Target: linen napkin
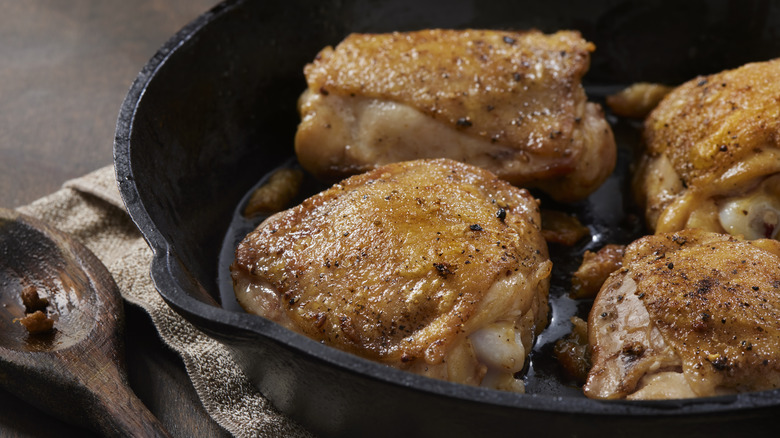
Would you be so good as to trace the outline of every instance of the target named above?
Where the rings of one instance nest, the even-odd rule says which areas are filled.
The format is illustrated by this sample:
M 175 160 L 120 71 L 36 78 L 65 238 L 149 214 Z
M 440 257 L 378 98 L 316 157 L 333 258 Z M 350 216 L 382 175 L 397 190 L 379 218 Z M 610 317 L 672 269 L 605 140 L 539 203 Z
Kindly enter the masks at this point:
M 182 357 L 187 372 L 206 411 L 219 424 L 236 437 L 311 437 L 309 433 L 299 425 L 276 410 L 252 384 L 236 364 L 229 352 L 218 342 L 206 336 L 168 307 L 156 291 L 149 275 L 152 252 L 127 214 L 117 188 L 113 166 L 106 166 L 82 177 L 66 182 L 60 190 L 17 210 L 23 213 L 41 219 L 63 231 L 71 234 L 88 247 L 106 266 L 114 278 L 124 299 L 144 309 L 150 316 L 162 340 Z

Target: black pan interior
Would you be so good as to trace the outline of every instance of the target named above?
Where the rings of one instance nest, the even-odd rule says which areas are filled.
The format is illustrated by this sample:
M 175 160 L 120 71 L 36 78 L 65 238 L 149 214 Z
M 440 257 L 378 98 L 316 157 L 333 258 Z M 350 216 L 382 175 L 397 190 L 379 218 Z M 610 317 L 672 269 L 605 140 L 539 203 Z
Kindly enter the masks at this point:
M 587 201 L 565 207 L 593 229 L 593 238 L 570 249 L 553 248 L 557 273 L 551 293 L 559 312 L 553 315 L 553 329 L 541 338 L 529 375 L 529 395 L 522 396 L 475 389 L 406 375 L 324 347 L 238 310 L 226 294 L 226 249 L 252 224 L 240 223 L 233 214 L 247 192 L 272 170 L 293 158 L 292 141 L 297 123 L 296 100 L 305 86 L 302 69 L 324 45 L 335 45 L 350 32 L 379 32 L 428 28 L 577 29 L 597 46 L 585 84 L 594 101 L 632 82 L 647 81 L 677 84 L 696 76 L 780 55 L 780 5 L 769 1 L 616 1 L 564 2 L 375 0 L 325 3 L 302 1 L 270 2 L 234 0 L 217 5 L 173 37 L 143 69 L 129 91 L 118 120 L 114 154 L 119 187 L 129 211 L 156 254 L 151 273 L 162 296 L 177 311 L 207 333 L 226 343 L 253 379 L 276 405 L 319 433 L 341 435 L 348 426 L 359 432 L 383 425 L 388 434 L 404 431 L 404 426 L 382 418 L 382 410 L 407 405 L 408 424 L 418 431 L 447 430 L 456 435 L 483 431 L 506 432 L 531 421 L 546 422 L 545 430 L 596 432 L 600 426 L 662 418 L 695 434 L 703 420 L 713 422 L 712 412 L 721 412 L 716 421 L 734 423 L 750 420 L 758 425 L 780 406 L 780 394 L 772 392 L 687 402 L 605 403 L 583 399 L 577 388 L 560 381 L 542 348 L 566 331 L 568 315 L 586 311 L 588 304 L 566 299 L 568 275 L 580 261 L 575 255 L 611 242 L 626 243 L 643 232 L 625 190 L 631 158 L 637 143 L 637 124 L 611 117 L 620 147 L 620 168 L 607 184 Z M 318 415 L 315 403 L 329 403 L 335 411 Z M 556 420 L 565 411 L 574 415 L 569 422 Z M 320 187 L 312 181 L 305 195 Z M 374 399 L 372 409 L 360 404 Z M 382 401 L 376 400 L 375 391 L 382 391 Z

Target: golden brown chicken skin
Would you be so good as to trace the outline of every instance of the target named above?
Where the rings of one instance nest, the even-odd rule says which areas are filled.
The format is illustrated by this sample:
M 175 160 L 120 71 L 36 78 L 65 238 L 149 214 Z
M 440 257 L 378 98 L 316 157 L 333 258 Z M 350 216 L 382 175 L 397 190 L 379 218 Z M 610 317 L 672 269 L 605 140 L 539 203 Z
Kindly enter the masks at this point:
M 616 152 L 613 134 L 598 105 L 587 102 L 581 79 L 588 69 L 593 45 L 574 31 L 563 31 L 548 35 L 535 31 L 446 30 L 436 29 L 404 33 L 372 34 L 351 34 L 335 48 L 325 47 L 305 69 L 308 86 L 299 103 L 301 122 L 295 139 L 298 158 L 304 168 L 324 179 L 340 178 L 393 162 L 422 158 L 445 157 L 486 168 L 515 185 L 538 187 L 558 200 L 567 201 L 583 198 L 600 186 L 615 166 Z
M 780 241 L 769 239 L 746 241 L 728 235 L 690 229 L 678 232 L 644 237 L 627 247 L 622 268 L 611 275 L 597 296 L 588 323 L 593 365 L 584 389 L 586 395 L 593 398 L 668 399 L 710 396 L 780 387 Z
M 247 311 L 261 315 L 324 343 L 386 364 L 436 378 L 506 390 L 523 391 L 522 380 L 513 378 L 522 368 L 535 336 L 547 323 L 547 297 L 551 264 L 539 226 L 540 218 L 536 200 L 525 191 L 512 186 L 482 169 L 444 159 L 395 163 L 350 178 L 292 208 L 268 218 L 239 245 L 231 268 L 237 299 Z
M 643 134 L 646 151 L 635 178 L 635 187 L 639 201 L 645 205 L 648 225 L 657 232 L 668 232 L 688 228 L 697 228 L 743 236 L 749 239 L 777 237 L 780 226 L 780 59 L 750 64 L 714 75 L 698 77 L 682 85 L 666 96 L 646 120 Z

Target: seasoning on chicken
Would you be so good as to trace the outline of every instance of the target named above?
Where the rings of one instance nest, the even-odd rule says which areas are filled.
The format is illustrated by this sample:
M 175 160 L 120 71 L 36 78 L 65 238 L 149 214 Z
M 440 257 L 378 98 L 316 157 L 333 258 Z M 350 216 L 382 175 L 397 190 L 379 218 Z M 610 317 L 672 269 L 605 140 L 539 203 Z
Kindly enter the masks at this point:
M 593 366 L 583 389 L 588 397 L 606 399 L 670 399 L 711 396 L 780 387 L 780 241 L 769 239 L 747 241 L 728 235 L 692 229 L 674 233 L 646 236 L 627 246 L 622 268 L 611 275 L 598 294 L 589 317 L 588 326 Z
M 231 269 L 237 300 L 245 309 L 329 345 L 398 368 L 435 378 L 511 391 L 524 391 L 522 379 L 514 378 L 523 369 L 534 338 L 547 324 L 549 279 L 551 267 L 541 230 L 537 201 L 526 191 L 512 186 L 486 170 L 445 159 L 394 163 L 350 178 L 288 210 L 272 215 L 240 243 Z
M 776 238 L 780 229 L 780 59 L 771 61 L 748 64 L 736 69 L 694 79 L 682 85 L 666 96 L 646 120 L 643 134 L 646 151 L 635 178 L 635 190 L 640 201 L 645 205 L 647 223 L 657 232 L 669 232 L 687 228 L 696 228 L 742 236 L 748 239 Z
M 304 168 L 322 179 L 337 179 L 389 163 L 420 158 L 449 158 L 486 168 L 513 184 L 525 187 L 537 187 L 559 201 L 580 200 L 599 187 L 615 167 L 616 149 L 614 137 L 599 105 L 588 102 L 580 80 L 589 68 L 590 54 L 596 47 L 572 30 L 546 35 L 538 31 L 446 30 L 437 29 L 404 33 L 374 34 L 351 34 L 335 48 L 325 47 L 305 69 L 308 88 L 299 99 L 301 120 L 295 140 L 297 157 Z

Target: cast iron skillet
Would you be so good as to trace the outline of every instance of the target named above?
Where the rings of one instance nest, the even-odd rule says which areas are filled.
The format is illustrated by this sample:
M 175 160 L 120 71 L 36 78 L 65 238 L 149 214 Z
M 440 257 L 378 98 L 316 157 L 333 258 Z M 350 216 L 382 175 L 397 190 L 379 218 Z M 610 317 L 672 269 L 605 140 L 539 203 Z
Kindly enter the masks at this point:
M 292 0 L 281 2 L 229 0 L 202 15 L 168 41 L 140 72 L 122 106 L 117 125 L 114 154 L 118 184 L 129 213 L 155 253 L 150 272 L 161 295 L 172 308 L 209 335 L 225 344 L 261 391 L 279 408 L 318 434 L 334 436 L 481 436 L 542 433 L 585 436 L 647 436 L 673 432 L 693 436 L 753 432 L 775 425 L 780 409 L 780 390 L 706 399 L 656 402 L 606 402 L 587 399 L 553 374 L 554 364 L 544 358 L 544 351 L 565 328 L 568 316 L 588 307 L 565 298 L 566 278 L 582 251 L 611 241 L 626 242 L 637 236 L 641 229 L 623 196 L 631 150 L 636 141 L 636 126 L 611 118 L 621 148 L 618 172 L 588 200 L 568 207 L 593 229 L 593 239 L 569 250 L 552 248 L 559 274 L 552 288 L 554 334 L 546 334 L 533 354 L 526 395 L 474 388 L 426 378 L 399 371 L 330 348 L 239 310 L 229 299 L 223 243 L 230 249 L 242 228 L 233 216 L 243 197 L 267 173 L 292 159 L 292 140 L 298 120 L 295 103 L 305 84 L 301 68 L 325 45 L 337 43 L 350 32 L 376 32 L 441 27 L 452 28 L 577 29 L 598 46 L 585 85 L 594 98 L 634 81 L 652 81 L 676 84 L 696 76 L 779 55 L 780 40 L 776 34 L 780 19 L 777 6 L 767 1 L 697 1 L 483 2 L 471 1 L 423 2 L 407 0 L 342 1 L 331 4 Z

